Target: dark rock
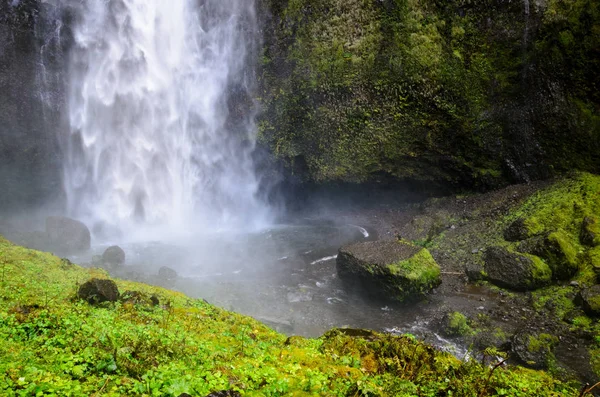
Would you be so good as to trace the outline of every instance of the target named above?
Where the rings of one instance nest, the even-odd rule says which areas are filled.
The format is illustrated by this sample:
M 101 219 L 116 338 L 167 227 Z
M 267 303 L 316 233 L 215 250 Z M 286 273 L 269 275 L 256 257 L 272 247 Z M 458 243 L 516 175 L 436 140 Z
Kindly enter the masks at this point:
M 175 280 L 178 276 L 177 272 L 169 267 L 164 266 L 159 269 L 158 274 L 158 275 L 161 279 L 170 281 Z
M 576 301 L 583 309 L 589 316 L 600 317 L 600 285 L 596 285 L 589 288 L 581 290 L 577 296 Z
M 76 220 L 64 217 L 53 216 L 46 219 L 46 233 L 48 237 L 50 245 L 55 249 L 61 252 L 68 253 L 74 253 L 89 250 L 91 243 L 91 237 L 89 229 L 83 223 Z
M 500 247 L 491 247 L 486 250 L 484 257 L 485 264 L 484 267 L 487 279 L 496 285 L 514 290 L 521 291 L 532 290 L 546 286 L 550 283 L 552 273 L 549 267 L 539 258 L 532 255 L 528 255 L 510 252 L 506 248 Z
M 600 223 L 595 216 L 593 217 L 588 216 L 584 218 L 582 223 L 579 237 L 582 244 L 587 246 L 594 247 L 600 245 Z
M 552 271 L 554 280 L 567 280 L 574 276 L 578 269 L 577 256 L 577 252 L 568 235 L 564 231 L 560 230 L 541 236 L 537 236 L 522 242 L 517 247 L 518 251 L 541 257 L 544 259 Z
M 539 369 L 547 369 L 550 362 L 554 358 L 552 353 L 558 341 L 558 337 L 548 334 L 542 333 L 538 334 L 525 331 L 520 331 L 513 336 L 512 341 L 512 354 L 518 359 L 526 365 L 532 368 Z
M 483 267 L 479 265 L 471 263 L 472 264 L 467 264 L 465 268 L 465 272 L 469 280 L 473 282 L 480 281 L 485 279 L 485 275 Z
M 369 295 L 379 298 L 403 301 L 415 299 L 430 291 L 441 283 L 440 268 L 431 255 L 426 249 L 406 243 L 394 241 L 375 241 L 355 244 L 340 248 L 336 264 L 338 275 L 350 288 L 357 288 Z
M 117 286 L 114 281 L 106 279 L 98 279 L 94 278 L 81 285 L 78 290 L 77 296 L 91 304 L 96 304 L 104 302 L 116 302 L 119 298 L 119 292 Z
M 207 397 L 241 397 L 241 395 L 239 392 L 231 390 L 223 390 L 225 391 L 221 391 L 213 392 L 206 396 Z
M 512 242 L 521 241 L 527 239 L 531 234 L 530 230 L 528 227 L 524 218 L 519 218 L 511 223 L 508 227 L 504 232 L 504 240 Z
M 113 266 L 117 266 L 122 265 L 125 261 L 125 252 L 118 246 L 111 246 L 106 249 L 102 255 L 102 260 L 105 264 Z

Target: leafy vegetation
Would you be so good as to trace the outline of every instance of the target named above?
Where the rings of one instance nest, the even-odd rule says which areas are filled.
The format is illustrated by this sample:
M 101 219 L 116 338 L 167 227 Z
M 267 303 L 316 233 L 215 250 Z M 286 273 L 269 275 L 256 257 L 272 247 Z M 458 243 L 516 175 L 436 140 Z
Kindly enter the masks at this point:
M 79 396 L 102 395 L 177 396 L 182 393 L 200 396 L 219 390 L 237 390 L 248 396 L 310 395 L 355 396 L 485 396 L 490 395 L 543 396 L 576 395 L 577 391 L 543 373 L 516 367 L 490 369 L 473 361 L 466 363 L 415 340 L 411 336 L 397 337 L 367 331 L 333 330 L 319 339 L 287 338 L 250 318 L 225 311 L 200 300 L 192 300 L 181 294 L 137 283 L 116 280 L 120 291 L 131 290 L 121 302 L 91 305 L 75 298 L 78 285 L 92 277 L 108 278 L 102 270 L 84 269 L 48 254 L 22 248 L 0 238 L 0 264 L 2 271 L 0 304 L 0 394 L 9 396 L 44 395 Z M 147 294 L 159 299 L 159 305 L 150 304 L 152 300 L 136 299 Z

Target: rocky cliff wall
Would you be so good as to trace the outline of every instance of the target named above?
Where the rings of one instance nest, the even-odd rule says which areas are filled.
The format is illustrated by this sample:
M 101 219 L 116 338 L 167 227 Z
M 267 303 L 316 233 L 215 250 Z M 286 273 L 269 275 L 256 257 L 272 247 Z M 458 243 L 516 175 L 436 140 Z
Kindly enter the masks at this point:
M 450 186 L 488 189 L 510 183 L 542 178 L 573 168 L 599 172 L 600 168 L 600 5 L 592 0 L 529 0 L 517 1 L 495 0 L 262 0 L 265 40 L 261 79 L 263 111 L 261 122 L 261 140 L 288 171 L 288 176 L 304 181 L 329 182 L 333 181 L 358 182 L 385 180 L 408 180 Z

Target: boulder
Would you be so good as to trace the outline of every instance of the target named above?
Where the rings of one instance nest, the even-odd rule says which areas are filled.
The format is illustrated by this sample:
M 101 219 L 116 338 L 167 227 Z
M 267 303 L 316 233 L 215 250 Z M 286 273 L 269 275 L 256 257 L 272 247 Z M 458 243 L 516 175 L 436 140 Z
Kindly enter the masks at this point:
M 375 241 L 371 242 L 364 242 L 342 247 L 339 251 L 336 264 L 338 276 L 351 288 L 357 288 L 371 296 L 379 298 L 401 301 L 413 300 L 422 296 L 441 283 L 440 268 L 427 249 L 402 242 L 394 241 Z
M 97 304 L 105 302 L 116 302 L 119 298 L 119 292 L 117 286 L 114 281 L 106 279 L 99 279 L 93 278 L 80 286 L 77 293 L 77 296 L 91 304 Z
M 89 229 L 83 223 L 66 217 L 52 216 L 46 219 L 46 233 L 48 237 L 50 245 L 56 250 L 63 253 L 74 253 L 89 250 L 91 243 L 91 237 Z
M 580 231 L 580 242 L 584 245 L 592 247 L 600 246 L 600 223 L 596 217 L 586 216 L 583 220 Z
M 125 263 L 125 252 L 118 246 L 111 246 L 106 249 L 102 255 L 102 263 L 112 266 L 119 266 Z
M 521 241 L 529 238 L 532 234 L 529 227 L 528 228 L 527 220 L 523 218 L 518 218 L 509 225 L 505 230 L 503 234 L 505 240 L 512 242 Z
M 600 317 L 600 285 L 595 285 L 591 287 L 580 291 L 576 299 L 577 302 L 589 316 Z
M 169 267 L 164 266 L 159 269 L 158 274 L 159 278 L 170 281 L 175 280 L 178 276 L 177 272 Z
M 514 253 L 502 247 L 489 247 L 484 254 L 484 267 L 487 279 L 496 285 L 518 291 L 534 290 L 549 285 L 552 277 L 552 273 L 549 267 L 539 258 L 533 255 Z
M 554 280 L 567 280 L 574 276 L 578 269 L 577 254 L 577 250 L 572 243 L 570 238 L 562 229 L 554 232 L 540 236 L 533 237 L 520 243 L 517 247 L 518 251 L 541 257 L 544 259 L 552 271 Z
M 552 351 L 558 342 L 558 338 L 556 336 L 542 333 L 538 334 L 525 331 L 520 331 L 515 334 L 512 339 L 512 353 L 515 357 L 528 366 L 537 369 L 547 369 L 550 361 L 553 357 Z
M 464 336 L 473 333 L 473 331 L 469 324 L 468 318 L 463 314 L 459 312 L 452 312 L 444 315 L 442 322 L 442 332 L 447 336 Z

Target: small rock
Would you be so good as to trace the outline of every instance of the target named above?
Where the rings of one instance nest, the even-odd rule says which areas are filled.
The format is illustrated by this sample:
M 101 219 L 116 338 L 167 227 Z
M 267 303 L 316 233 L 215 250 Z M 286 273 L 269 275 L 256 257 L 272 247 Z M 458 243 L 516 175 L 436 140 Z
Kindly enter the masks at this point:
M 116 302 L 119 298 L 119 292 L 117 286 L 114 281 L 106 279 L 99 279 L 93 278 L 80 286 L 78 290 L 77 296 L 91 304 L 98 304 L 104 302 Z
M 580 283 L 579 285 L 579 282 L 575 281 L 571 281 L 569 284 L 570 286 L 575 287 L 579 287 Z
M 476 254 L 480 252 L 481 251 L 477 248 L 473 249 L 471 252 L 472 254 Z
M 124 264 L 125 260 L 125 253 L 121 247 L 117 246 L 111 246 L 106 249 L 102 255 L 102 261 L 106 264 L 113 266 L 118 266 Z

